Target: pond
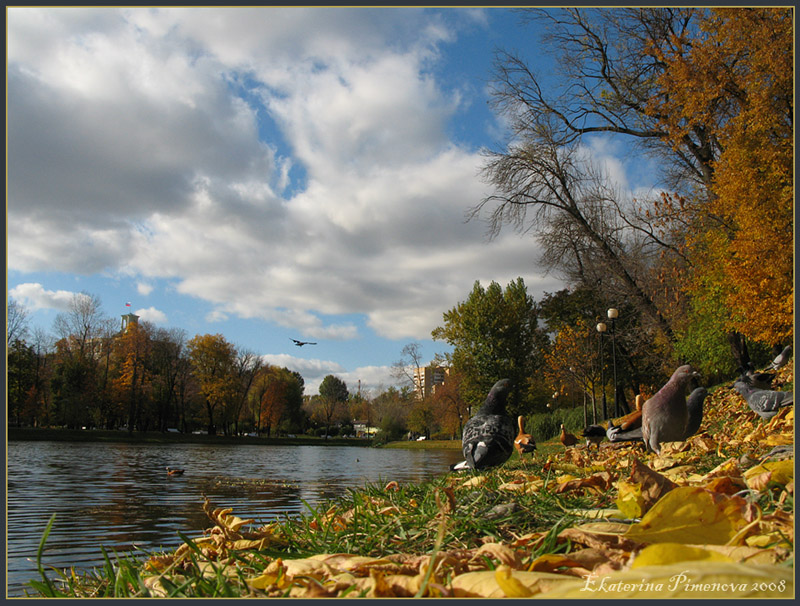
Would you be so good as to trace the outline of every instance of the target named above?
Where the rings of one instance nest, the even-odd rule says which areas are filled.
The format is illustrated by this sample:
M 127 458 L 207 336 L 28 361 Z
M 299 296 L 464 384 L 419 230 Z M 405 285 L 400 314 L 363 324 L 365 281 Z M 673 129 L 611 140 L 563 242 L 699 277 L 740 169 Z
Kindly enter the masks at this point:
M 462 459 L 460 450 L 416 450 L 334 446 L 307 446 L 93 443 L 9 441 L 7 447 L 7 597 L 24 596 L 27 582 L 39 578 L 36 566 L 36 551 L 51 514 L 57 514 L 42 557 L 45 568 L 88 570 L 102 566 L 101 545 L 109 552 L 125 553 L 139 549 L 149 552 L 176 547 L 182 543 L 178 531 L 195 538 L 211 525 L 202 507 L 204 494 L 215 507 L 231 507 L 236 516 L 253 519 L 256 526 L 307 511 L 307 507 L 345 494 L 348 489 L 391 481 L 416 482 L 446 474 L 450 465 Z M 167 476 L 167 466 L 186 470 L 183 475 Z

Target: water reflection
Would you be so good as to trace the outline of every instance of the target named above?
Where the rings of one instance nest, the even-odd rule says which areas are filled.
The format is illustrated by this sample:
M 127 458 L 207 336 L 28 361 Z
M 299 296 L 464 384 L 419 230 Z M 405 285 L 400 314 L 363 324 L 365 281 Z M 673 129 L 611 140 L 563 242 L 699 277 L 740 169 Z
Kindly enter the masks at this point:
M 440 475 L 461 458 L 458 451 L 387 450 L 355 447 L 224 445 L 152 445 L 117 443 L 13 442 L 7 444 L 7 585 L 7 596 L 24 596 L 23 584 L 38 577 L 35 561 L 38 545 L 52 512 L 58 514 L 44 554 L 45 567 L 87 569 L 102 566 L 101 546 L 120 553 L 136 549 L 151 551 L 180 545 L 179 531 L 193 537 L 210 525 L 201 505 L 205 494 L 215 506 L 233 507 L 235 514 L 262 524 L 305 511 L 304 501 L 312 506 L 345 493 L 348 488 L 389 481 L 417 481 Z M 166 476 L 166 465 L 187 470 L 183 476 Z

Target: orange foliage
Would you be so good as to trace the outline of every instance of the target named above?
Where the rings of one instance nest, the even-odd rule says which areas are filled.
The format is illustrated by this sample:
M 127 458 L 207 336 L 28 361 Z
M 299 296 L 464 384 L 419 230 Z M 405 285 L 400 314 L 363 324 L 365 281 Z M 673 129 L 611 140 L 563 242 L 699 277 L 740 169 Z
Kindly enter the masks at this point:
M 730 330 L 735 330 L 756 341 L 778 344 L 793 336 L 793 28 L 791 10 L 782 8 L 735 9 L 713 9 L 702 23 L 700 37 L 673 40 L 673 47 L 667 52 L 654 51 L 668 67 L 658 81 L 667 93 L 651 103 L 650 111 L 658 115 L 674 146 L 698 135 L 712 141 L 716 157 L 710 164 L 714 172 L 705 216 L 694 225 L 687 243 L 696 274 L 687 274 L 688 292 L 699 297 L 709 277 L 721 270 Z

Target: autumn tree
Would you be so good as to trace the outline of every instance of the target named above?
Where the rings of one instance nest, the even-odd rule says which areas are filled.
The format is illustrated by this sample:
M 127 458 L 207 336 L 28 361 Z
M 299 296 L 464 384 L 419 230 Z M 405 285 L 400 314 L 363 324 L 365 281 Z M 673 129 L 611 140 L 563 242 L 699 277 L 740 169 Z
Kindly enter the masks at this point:
M 374 424 L 381 430 L 378 438 L 386 441 L 398 439 L 407 429 L 409 410 L 413 395 L 409 388 L 399 389 L 393 386 L 378 394 L 373 400 Z
M 433 406 L 441 428 L 456 438 L 461 436 L 463 425 L 471 417 L 471 409 L 461 394 L 461 376 L 456 372 L 451 370 L 443 384 L 438 386 L 433 395 Z
M 56 366 L 52 381 L 54 405 L 58 423 L 74 428 L 80 427 L 83 423 L 90 422 L 96 411 L 100 408 L 101 394 L 99 379 L 100 361 L 108 359 L 102 349 L 109 341 L 102 336 L 109 332 L 109 319 L 103 311 L 99 298 L 86 292 L 73 295 L 69 303 L 68 310 L 57 315 L 54 322 L 54 328 L 59 338 L 56 344 Z
M 494 281 L 485 289 L 477 280 L 467 299 L 443 314 L 444 325 L 431 331 L 434 339 L 443 340 L 453 346 L 453 352 L 447 356 L 451 367 L 462 376 L 461 393 L 464 399 L 474 405 L 482 403 L 494 383 L 501 378 L 509 378 L 514 386 L 509 399 L 509 411 L 522 411 L 531 382 L 542 362 L 542 350 L 546 347 L 547 337 L 538 325 L 538 310 L 533 298 L 528 295 L 523 279 L 519 278 L 506 286 L 505 290 Z
M 115 342 L 116 349 L 119 362 L 119 368 L 114 384 L 120 401 L 124 402 L 128 431 L 131 432 L 136 428 L 142 431 L 146 429 L 147 423 L 144 407 L 149 399 L 152 376 L 150 359 L 152 348 L 151 327 L 144 323 L 130 323 L 124 332 L 119 335 Z
M 409 429 L 424 436 L 429 439 L 432 433 L 438 429 L 440 420 L 437 416 L 432 395 L 424 398 L 416 398 L 412 404 L 407 423 Z
M 698 301 L 694 311 L 708 323 L 714 310 L 729 332 L 736 331 L 755 341 L 778 345 L 793 339 L 793 200 L 794 138 L 793 123 L 794 51 L 793 12 L 788 8 L 735 8 L 713 9 L 701 20 L 699 36 L 676 36 L 672 47 L 654 54 L 666 67 L 657 82 L 665 94 L 650 101 L 648 108 L 668 133 L 670 142 L 676 146 L 689 133 L 703 128 L 715 145 L 709 185 L 709 202 L 691 228 L 688 253 L 694 270 L 687 275 L 686 288 Z
M 213 335 L 208 334 L 194 336 L 187 345 L 194 375 L 198 382 L 199 390 L 203 397 L 207 418 L 208 434 L 216 435 L 215 413 L 221 410 L 235 397 L 236 389 L 236 377 L 234 373 L 235 358 L 236 354 L 235 347 L 220 334 Z

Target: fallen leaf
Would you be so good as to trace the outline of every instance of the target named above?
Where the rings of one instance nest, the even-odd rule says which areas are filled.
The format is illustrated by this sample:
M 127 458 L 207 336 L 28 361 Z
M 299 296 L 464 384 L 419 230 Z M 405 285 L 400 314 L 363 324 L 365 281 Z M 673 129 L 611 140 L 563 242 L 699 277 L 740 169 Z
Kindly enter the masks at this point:
M 663 542 L 725 544 L 733 538 L 739 530 L 749 523 L 743 514 L 747 504 L 743 499 L 712 493 L 697 487 L 679 487 L 669 492 L 648 511 L 639 523 L 632 525 L 625 534 L 626 538 L 646 543 L 659 543 Z
M 623 517 L 631 519 L 639 518 L 644 514 L 645 508 L 645 501 L 642 495 L 642 485 L 639 483 L 633 483 L 625 481 L 617 481 L 618 495 L 616 501 L 616 505 L 623 514 Z
M 636 555 L 631 567 L 635 569 L 647 566 L 667 565 L 682 562 L 704 560 L 713 561 L 732 562 L 733 560 L 727 556 L 718 552 L 708 550 L 698 547 L 694 547 L 678 543 L 668 543 L 664 542 L 648 546 Z
M 556 586 L 539 596 L 546 599 L 579 598 L 717 598 L 731 599 L 749 597 L 794 598 L 794 569 L 783 566 L 769 566 L 722 562 L 695 561 L 690 564 L 681 563 L 663 566 L 652 566 L 617 572 L 602 576 L 595 575 L 582 581 L 573 581 Z
M 749 487 L 758 490 L 751 485 L 751 481 L 755 478 L 767 472 L 771 472 L 771 481 L 784 486 L 793 481 L 794 462 L 792 458 L 779 461 L 772 461 L 760 464 L 746 471 L 744 477 Z
M 456 576 L 451 583 L 454 597 L 473 597 L 496 598 L 507 597 L 496 576 L 496 571 L 487 570 L 466 573 Z M 515 581 L 521 584 L 533 595 L 552 589 L 556 585 L 567 582 L 572 582 L 572 577 L 550 573 L 540 572 L 514 571 L 513 576 Z

